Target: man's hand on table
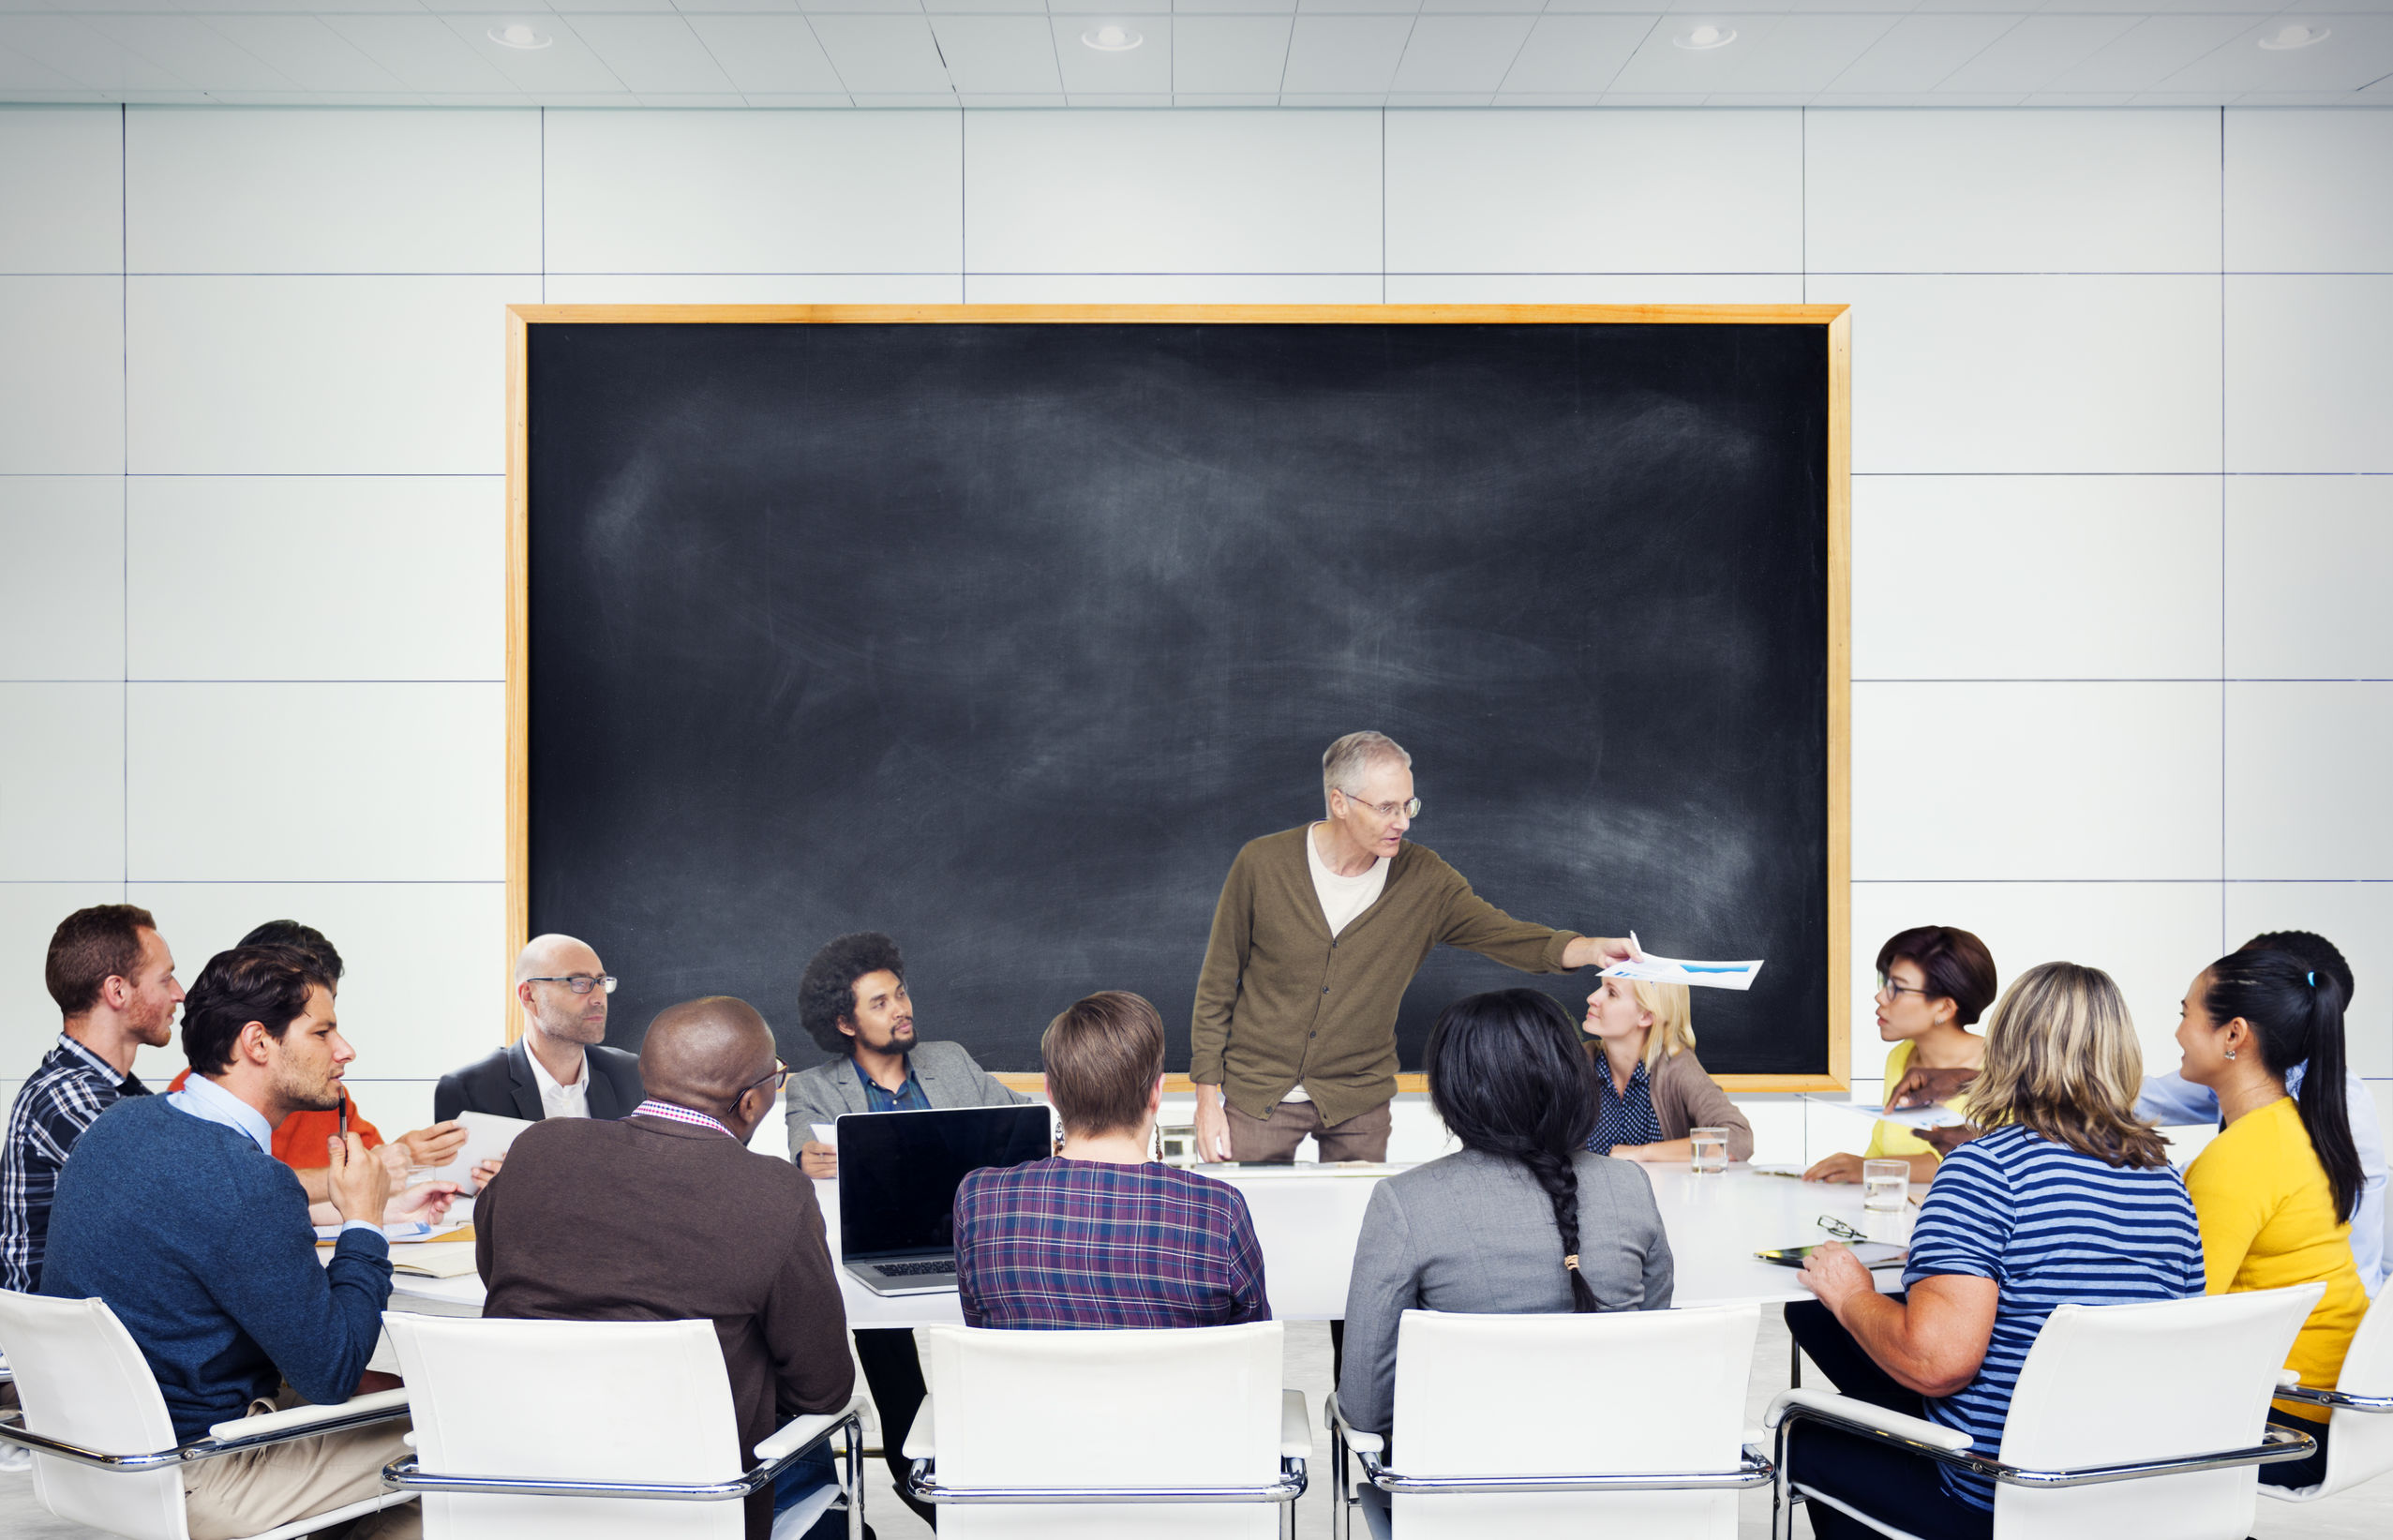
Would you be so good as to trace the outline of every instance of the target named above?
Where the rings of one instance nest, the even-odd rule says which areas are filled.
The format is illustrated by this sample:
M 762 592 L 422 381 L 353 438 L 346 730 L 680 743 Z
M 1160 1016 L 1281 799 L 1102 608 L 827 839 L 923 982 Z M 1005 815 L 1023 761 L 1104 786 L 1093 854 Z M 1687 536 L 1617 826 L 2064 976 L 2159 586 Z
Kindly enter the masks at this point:
M 837 1174 L 837 1157 L 835 1147 L 809 1138 L 801 1146 L 799 1160 L 800 1169 L 810 1178 L 828 1179 L 835 1177 Z
M 1229 1162 L 1232 1159 L 1229 1128 L 1220 1086 L 1199 1084 L 1195 1088 L 1195 1145 L 1199 1160 L 1204 1162 Z
M 1844 1244 L 1831 1241 L 1811 1250 L 1797 1279 L 1832 1311 L 1839 1312 L 1844 1302 L 1858 1293 L 1875 1293 L 1876 1286 L 1869 1272 Z
M 1961 1124 L 1914 1130 L 1916 1136 L 1935 1149 L 1940 1158 L 1947 1157 L 1960 1145 L 1982 1137 L 1990 1130 L 1974 1125 Z

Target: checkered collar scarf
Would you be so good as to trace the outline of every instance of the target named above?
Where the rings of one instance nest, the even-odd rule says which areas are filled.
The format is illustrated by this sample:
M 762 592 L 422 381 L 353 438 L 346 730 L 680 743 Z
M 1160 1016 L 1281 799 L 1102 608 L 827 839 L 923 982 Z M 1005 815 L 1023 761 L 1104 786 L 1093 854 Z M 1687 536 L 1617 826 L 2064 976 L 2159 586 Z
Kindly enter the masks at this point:
M 650 1098 L 642 1102 L 631 1115 L 636 1116 L 651 1116 L 693 1126 L 710 1128 L 736 1140 L 737 1136 L 719 1120 L 710 1115 Z
M 1647 1069 L 1641 1057 L 1636 1065 L 1624 1093 L 1615 1090 L 1611 1071 L 1598 1054 L 1596 1062 L 1598 1122 L 1594 1132 L 1588 1141 L 1587 1149 L 1598 1153 L 1607 1153 L 1615 1146 L 1632 1146 L 1659 1143 L 1664 1137 L 1653 1104 Z

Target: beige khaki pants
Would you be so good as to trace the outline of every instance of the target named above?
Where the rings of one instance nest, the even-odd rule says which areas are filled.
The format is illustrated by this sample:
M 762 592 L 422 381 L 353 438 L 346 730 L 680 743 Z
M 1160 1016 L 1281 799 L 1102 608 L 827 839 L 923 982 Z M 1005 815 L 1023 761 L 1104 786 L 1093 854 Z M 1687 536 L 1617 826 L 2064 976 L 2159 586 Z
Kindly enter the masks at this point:
M 300 1439 L 194 1463 L 184 1476 L 190 1540 L 228 1540 L 260 1533 L 295 1520 L 382 1495 L 380 1473 L 383 1466 L 411 1453 L 403 1439 L 411 1425 L 405 1418 Z M 417 1540 L 423 1530 L 417 1503 L 408 1502 L 368 1516 L 351 1533 L 351 1540 Z M 273 1401 L 260 1399 L 252 1403 L 247 1415 L 259 1415 L 277 1409 Z
M 1266 1119 L 1257 1119 L 1224 1102 L 1234 1161 L 1289 1162 L 1308 1135 L 1315 1140 L 1321 1161 L 1356 1160 L 1377 1162 L 1385 1159 L 1392 1121 L 1388 1103 L 1333 1125 L 1324 1125 L 1316 1105 L 1309 1101 L 1281 1101 Z

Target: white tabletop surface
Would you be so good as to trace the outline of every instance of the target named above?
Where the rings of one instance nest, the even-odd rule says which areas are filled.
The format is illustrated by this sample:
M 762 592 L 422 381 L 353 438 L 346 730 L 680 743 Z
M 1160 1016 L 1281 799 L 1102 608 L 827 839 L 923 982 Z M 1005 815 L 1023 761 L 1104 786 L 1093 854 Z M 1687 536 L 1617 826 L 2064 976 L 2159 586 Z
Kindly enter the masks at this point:
M 1915 1207 L 1901 1216 L 1865 1216 L 1859 1185 L 1810 1184 L 1733 1164 L 1726 1174 L 1698 1175 L 1683 1163 L 1646 1165 L 1676 1263 L 1674 1303 L 1684 1306 L 1805 1298 L 1792 1270 L 1760 1262 L 1752 1253 L 1760 1248 L 1808 1244 L 1832 1238 L 1816 1222 L 1822 1215 L 1841 1219 L 1877 1240 L 1903 1241 Z M 1322 1168 L 1298 1165 L 1280 1169 L 1200 1168 L 1238 1187 L 1246 1196 L 1265 1257 L 1267 1285 L 1275 1315 L 1281 1320 L 1323 1320 L 1342 1316 L 1349 1271 L 1364 1210 L 1377 1181 L 1403 1167 Z M 962 1322 L 955 1291 L 893 1297 L 875 1295 L 841 1270 L 841 1284 L 850 1327 L 905 1327 Z M 470 1275 L 447 1280 L 396 1276 L 390 1308 L 433 1313 L 478 1313 L 485 1293 L 480 1278 Z M 816 1185 L 834 1256 L 840 1246 L 836 1183 L 819 1180 Z M 1899 1288 L 1899 1267 L 1876 1274 L 1882 1289 Z

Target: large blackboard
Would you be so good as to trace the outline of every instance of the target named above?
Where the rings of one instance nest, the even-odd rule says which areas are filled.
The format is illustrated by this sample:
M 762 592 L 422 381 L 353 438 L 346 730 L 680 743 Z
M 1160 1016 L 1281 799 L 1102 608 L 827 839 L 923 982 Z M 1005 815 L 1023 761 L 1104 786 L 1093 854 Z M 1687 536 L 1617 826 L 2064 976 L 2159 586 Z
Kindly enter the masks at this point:
M 621 979 L 609 1039 L 634 1045 L 657 1009 L 705 992 L 741 994 L 764 1009 L 793 1065 L 821 1058 L 797 1026 L 796 983 L 811 952 L 838 932 L 878 928 L 901 940 L 924 1035 L 962 1039 L 994 1070 L 1036 1070 L 1039 1031 L 1063 1005 L 1099 987 L 1136 990 L 1161 1008 L 1182 1069 L 1193 989 L 1221 878 L 1242 841 L 1321 815 L 1319 755 L 1339 733 L 1375 726 L 1409 747 L 1426 810 L 1413 831 L 1511 914 L 1601 934 L 1635 929 L 1656 952 L 1770 960 L 1752 993 L 1698 992 L 1698 1051 L 1714 1073 L 1818 1075 L 1829 1070 L 1829 336 L 1820 324 L 666 324 L 553 321 L 528 328 L 529 926 L 589 938 Z M 1398 1030 L 1409 1069 L 1439 1007 L 1460 993 L 1533 982 L 1578 1009 L 1591 980 L 1526 975 L 1442 949 L 1413 982 Z

